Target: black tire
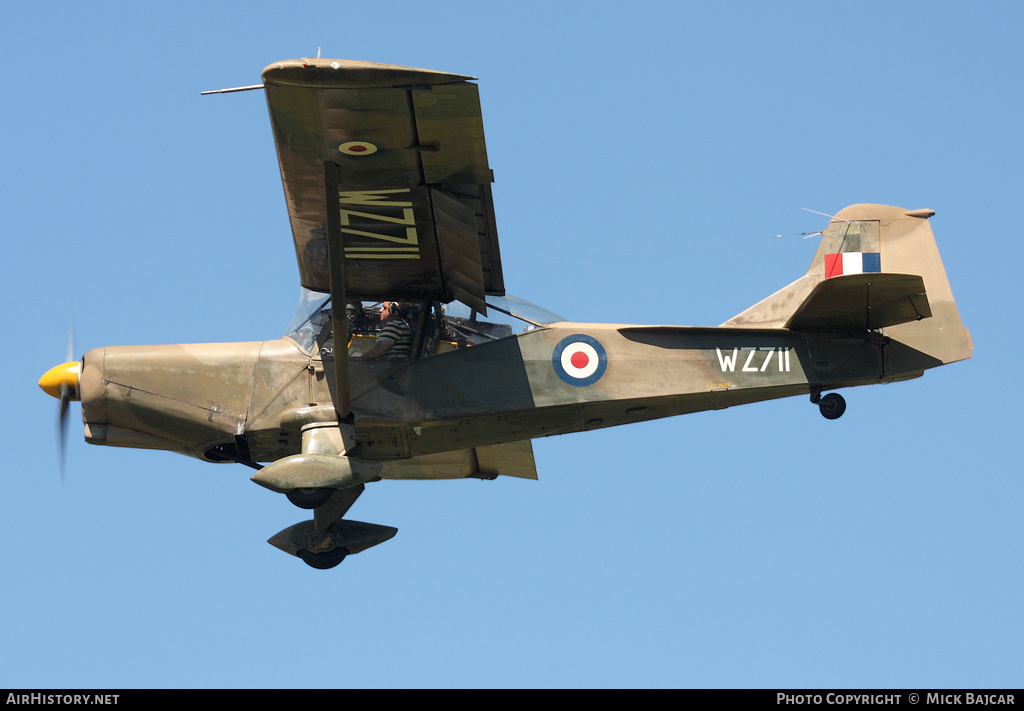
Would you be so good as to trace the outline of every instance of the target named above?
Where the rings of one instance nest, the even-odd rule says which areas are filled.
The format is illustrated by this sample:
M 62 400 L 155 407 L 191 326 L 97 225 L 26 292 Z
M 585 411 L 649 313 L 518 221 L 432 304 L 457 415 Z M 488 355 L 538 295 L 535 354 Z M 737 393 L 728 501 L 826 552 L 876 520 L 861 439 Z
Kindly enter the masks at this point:
M 313 553 L 306 549 L 299 550 L 297 554 L 306 564 L 314 568 L 323 570 L 333 568 L 342 562 L 349 553 L 347 548 L 339 547 L 324 553 Z
M 303 509 L 314 509 L 326 503 L 330 498 L 334 490 L 327 488 L 301 488 L 299 489 L 294 489 L 286 493 L 287 499 L 296 506 Z
M 830 393 L 821 398 L 818 404 L 821 413 L 826 419 L 833 420 L 837 419 L 844 414 L 846 407 L 845 399 L 840 395 L 836 393 Z

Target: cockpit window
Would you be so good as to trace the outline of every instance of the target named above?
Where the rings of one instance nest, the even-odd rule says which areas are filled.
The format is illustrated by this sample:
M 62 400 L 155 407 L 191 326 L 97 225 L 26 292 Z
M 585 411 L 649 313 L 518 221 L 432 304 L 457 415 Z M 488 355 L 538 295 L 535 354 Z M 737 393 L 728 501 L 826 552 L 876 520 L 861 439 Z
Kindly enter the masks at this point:
M 285 337 L 292 338 L 305 352 L 312 352 L 323 329 L 330 321 L 330 294 L 313 291 L 303 288 L 301 294 L 299 304 L 294 315 L 285 332 Z
M 487 316 L 482 315 L 459 302 L 454 302 L 444 305 L 444 320 L 450 335 L 455 341 L 464 341 L 468 345 L 475 345 L 537 329 L 547 324 L 566 320 L 564 318 L 531 303 L 513 296 L 499 297 L 490 296 L 486 299 L 489 307 Z
M 423 340 L 417 336 L 422 333 L 422 321 L 423 303 L 407 301 L 386 301 L 371 304 L 367 302 L 349 301 L 346 306 L 349 358 L 379 359 L 395 361 L 410 360 L 419 353 L 418 345 Z
M 540 328 L 546 324 L 566 320 L 561 317 L 526 301 L 511 296 L 497 297 L 488 297 L 488 315 L 484 316 L 457 301 L 447 304 L 411 301 L 395 302 L 369 302 L 351 301 L 346 304 L 349 358 L 402 360 L 439 354 L 447 351 L 478 345 Z M 306 352 L 313 354 L 319 349 L 324 355 L 335 347 L 333 342 L 330 295 L 303 289 L 299 306 L 285 333 Z

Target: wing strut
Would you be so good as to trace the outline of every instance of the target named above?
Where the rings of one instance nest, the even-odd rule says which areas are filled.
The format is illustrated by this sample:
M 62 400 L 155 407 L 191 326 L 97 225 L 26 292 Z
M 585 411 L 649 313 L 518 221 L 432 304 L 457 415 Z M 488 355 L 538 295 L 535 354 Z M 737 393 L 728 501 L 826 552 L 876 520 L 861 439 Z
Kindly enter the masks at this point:
M 340 215 L 338 208 L 339 183 L 337 172 L 338 166 L 326 160 L 323 165 L 324 171 L 328 266 L 332 307 L 332 326 L 334 337 L 334 346 L 333 350 L 336 386 L 334 393 L 334 403 L 339 423 L 349 422 L 351 413 L 351 399 L 346 308 L 347 301 L 344 263 L 345 255 Z

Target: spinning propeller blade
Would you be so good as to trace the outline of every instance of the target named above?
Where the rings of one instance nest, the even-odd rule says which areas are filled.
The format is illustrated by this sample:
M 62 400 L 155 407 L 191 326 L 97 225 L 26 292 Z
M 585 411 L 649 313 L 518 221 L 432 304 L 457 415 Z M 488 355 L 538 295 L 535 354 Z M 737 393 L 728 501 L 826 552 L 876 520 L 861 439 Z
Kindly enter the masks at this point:
M 64 480 L 64 466 L 67 432 L 67 417 L 70 401 L 80 401 L 79 381 L 80 363 L 72 360 L 74 349 L 72 332 L 69 328 L 67 352 L 67 362 L 49 369 L 39 380 L 39 385 L 44 392 L 60 400 L 58 423 L 58 452 L 62 484 Z

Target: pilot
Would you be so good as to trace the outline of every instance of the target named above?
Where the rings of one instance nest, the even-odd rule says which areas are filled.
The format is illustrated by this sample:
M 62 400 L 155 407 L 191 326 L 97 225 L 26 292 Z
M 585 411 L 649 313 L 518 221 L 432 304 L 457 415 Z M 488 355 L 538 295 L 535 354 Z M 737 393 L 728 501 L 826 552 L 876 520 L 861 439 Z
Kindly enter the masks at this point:
M 385 325 L 378 335 L 374 346 L 361 357 L 364 358 L 383 358 L 389 360 L 404 360 L 410 358 L 412 346 L 412 329 L 406 320 L 410 312 L 408 306 L 397 302 L 386 301 L 381 305 L 380 318 Z

